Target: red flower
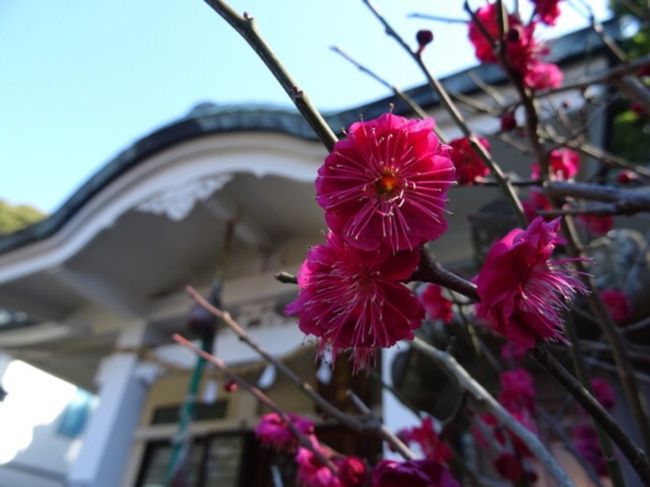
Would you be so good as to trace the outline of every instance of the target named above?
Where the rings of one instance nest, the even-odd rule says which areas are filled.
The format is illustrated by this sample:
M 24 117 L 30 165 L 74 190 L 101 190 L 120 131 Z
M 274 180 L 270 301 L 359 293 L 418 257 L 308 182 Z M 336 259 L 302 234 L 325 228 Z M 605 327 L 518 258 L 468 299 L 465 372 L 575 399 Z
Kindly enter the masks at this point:
M 603 407 L 608 410 L 612 410 L 615 405 L 615 393 L 611 385 L 605 380 L 601 378 L 592 378 L 591 383 L 592 389 L 594 397 L 598 400 Z
M 238 386 L 237 382 L 233 380 L 229 380 L 223 386 L 225 391 L 229 393 L 233 393 L 237 391 L 238 387 Z
M 455 168 L 459 185 L 473 185 L 477 177 L 484 177 L 488 175 L 490 171 L 483 161 L 472 147 L 468 137 L 461 137 L 448 142 L 451 147 L 450 156 Z M 486 150 L 490 151 L 490 145 L 488 139 L 480 136 L 479 141 Z
M 608 311 L 611 317 L 619 326 L 627 322 L 632 317 L 632 306 L 628 297 L 621 291 L 613 289 L 608 289 L 600 293 L 600 296 Z
M 552 179 L 559 180 L 568 180 L 573 178 L 578 174 L 580 163 L 580 157 L 578 153 L 570 149 L 564 148 L 552 150 L 549 156 L 549 165 L 551 172 Z M 540 167 L 538 163 L 532 164 L 532 170 L 531 177 L 534 179 L 540 179 Z
M 439 319 L 446 323 L 450 323 L 453 319 L 453 305 L 451 301 L 443 296 L 443 290 L 441 286 L 431 283 L 426 285 L 424 291 L 420 294 L 419 299 L 427 315 L 431 319 Z
M 361 459 L 353 456 L 347 457 L 340 456 L 327 446 L 320 445 L 316 439 L 312 437 L 312 444 L 314 448 L 333 463 L 336 468 L 336 473 L 321 462 L 311 450 L 302 447 L 298 449 L 295 459 L 298 467 L 297 474 L 298 483 L 305 487 L 362 487 L 365 483 L 367 473 L 365 465 Z
M 585 287 L 577 277 L 575 271 L 569 268 L 570 259 L 550 260 L 556 245 L 562 241 L 558 234 L 560 218 L 547 223 L 539 216 L 525 230 L 517 229 L 513 230 L 492 246 L 476 279 L 480 301 L 477 307 L 477 316 L 486 320 L 492 329 L 521 347 L 532 348 L 538 340 L 563 340 L 561 311 L 566 307 L 565 301 L 572 299 L 579 292 L 586 292 Z
M 601 236 L 607 234 L 613 227 L 614 221 L 612 215 L 588 214 L 582 214 L 578 216 L 579 221 L 585 226 L 592 235 L 597 236 Z
M 413 330 L 419 327 L 425 313 L 417 297 L 402 282 L 414 272 L 419 262 L 419 253 L 415 251 L 404 251 L 393 254 L 386 248 L 373 252 L 367 252 L 353 247 L 331 232 L 326 243 L 312 247 L 298 274 L 299 297 L 285 308 L 286 314 L 299 314 L 299 327 L 304 332 L 321 338 L 321 348 L 331 346 L 334 354 L 343 349 L 353 349 L 354 371 L 367 366 L 375 350 L 381 347 L 390 347 L 401 339 L 413 339 Z
M 386 245 L 393 251 L 416 248 L 424 242 L 438 238 L 447 228 L 444 212 L 447 190 L 454 181 L 454 168 L 447 154 L 447 146 L 441 145 L 433 131 L 434 122 L 430 120 L 410 120 L 389 113 L 371 121 L 355 123 L 349 128 L 346 139 L 338 142 L 319 170 L 316 182 L 317 202 L 325 211 L 326 222 L 331 230 L 340 235 L 350 245 L 366 250 L 374 250 Z
M 552 206 L 549 200 L 538 190 L 531 190 L 528 198 L 522 201 L 522 205 L 527 219 L 531 222 L 537 217 L 539 211 L 547 211 L 552 209 Z
M 557 20 L 560 15 L 559 0 L 532 0 L 535 5 L 535 10 L 536 14 L 542 22 L 548 25 L 554 26 Z
M 563 73 L 556 64 L 543 62 L 538 60 L 531 60 L 527 65 L 524 74 L 524 81 L 525 85 L 532 89 L 558 88 L 562 85 L 563 77 Z
M 519 481 L 522 477 L 524 473 L 524 469 L 521 463 L 521 459 L 517 456 L 511 453 L 501 453 L 494 462 L 495 469 L 504 479 L 515 482 Z
M 508 411 L 513 412 L 524 410 L 532 412 L 534 408 L 535 394 L 535 388 L 532 376 L 524 369 L 516 369 L 511 371 L 503 372 L 500 377 L 501 391 L 498 398 L 499 401 Z
M 505 52 L 508 63 L 513 70 L 520 75 L 525 85 L 533 89 L 541 89 L 561 86 L 563 75 L 556 65 L 542 62 L 540 58 L 548 53 L 548 48 L 543 44 L 537 42 L 534 37 L 536 22 L 524 26 L 518 16 L 507 14 L 509 32 L 505 33 Z M 476 16 L 483 28 L 482 30 L 473 20 L 469 26 L 469 38 L 474 46 L 476 57 L 483 62 L 495 63 L 499 62 L 489 39 L 487 39 L 483 31 L 487 32 L 493 43 L 500 38 L 500 30 L 498 20 L 498 5 L 494 3 L 483 6 L 476 11 Z
M 580 453 L 587 462 L 593 466 L 599 476 L 608 476 L 607 464 L 599 443 L 596 430 L 589 424 L 584 423 L 576 425 L 573 430 L 573 441 L 575 449 Z
M 623 185 L 638 181 L 639 177 L 637 173 L 629 170 L 623 170 L 617 175 L 616 180 L 619 184 L 623 184 Z
M 491 448 L 492 444 L 485 438 L 484 430 L 489 431 L 494 439 L 499 445 L 504 446 L 511 445 L 514 452 L 520 456 L 528 457 L 532 454 L 525 444 L 519 437 L 500 425 L 496 417 L 491 413 L 482 413 L 478 419 L 484 427 L 476 426 L 472 431 L 478 444 L 484 449 Z M 523 410 L 509 412 L 514 419 L 531 432 L 538 435 L 538 429 L 535 421 L 530 412 Z
M 418 427 L 414 427 L 409 429 L 400 430 L 397 434 L 401 440 L 408 444 L 417 443 L 420 447 L 427 460 L 432 460 L 439 463 L 445 464 L 452 458 L 453 454 L 447 445 L 440 439 L 435 430 L 433 425 L 433 421 L 430 416 L 422 420 L 422 424 Z
M 273 447 L 279 451 L 293 451 L 299 442 L 287 424 L 278 413 L 272 412 L 261 417 L 260 421 L 255 429 L 255 434 L 262 443 Z M 293 413 L 288 413 L 289 418 L 297 429 L 305 435 L 312 435 L 314 432 L 314 425 L 310 420 Z
M 298 467 L 297 474 L 297 479 L 299 484 L 305 487 L 344 487 L 336 474 L 331 470 L 320 462 L 314 453 L 306 448 L 300 446 L 295 458 Z M 313 441 L 314 447 L 320 451 L 325 457 L 329 457 L 330 453 L 327 449 L 320 446 L 317 441 Z
M 513 111 L 507 111 L 501 114 L 500 121 L 500 127 L 502 131 L 507 132 L 514 130 L 517 126 L 517 123 L 515 115 Z
M 337 457 L 334 461 L 338 469 L 338 475 L 343 487 L 360 487 L 365 485 L 367 474 L 366 466 L 360 458 L 353 456 L 348 457 Z
M 469 25 L 469 40 L 474 46 L 476 58 L 483 62 L 496 63 L 498 62 L 491 44 L 484 34 L 482 30 L 473 20 Z M 485 31 L 493 41 L 499 40 L 500 30 L 498 22 L 498 8 L 496 3 L 492 3 L 479 8 L 475 13 L 478 20 Z M 508 24 L 511 28 L 522 25 L 518 17 L 508 14 Z
M 417 460 L 401 462 L 384 460 L 375 466 L 372 477 L 371 487 L 460 487 L 460 484 L 453 478 L 448 470 L 442 465 L 433 461 L 427 460 Z

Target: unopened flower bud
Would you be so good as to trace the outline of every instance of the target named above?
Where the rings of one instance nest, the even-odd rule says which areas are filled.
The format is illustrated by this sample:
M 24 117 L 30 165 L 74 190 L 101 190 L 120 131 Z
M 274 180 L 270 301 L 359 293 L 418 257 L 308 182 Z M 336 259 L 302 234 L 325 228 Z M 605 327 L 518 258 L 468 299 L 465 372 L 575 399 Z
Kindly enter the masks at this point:
M 427 45 L 432 42 L 434 37 L 432 31 L 425 29 L 421 29 L 416 34 L 416 39 L 418 43 L 418 54 L 422 52 Z
M 501 113 L 501 132 L 509 132 L 517 128 L 517 120 L 515 116 L 514 112 L 509 111 Z
M 514 130 L 517 126 L 516 118 L 515 117 L 514 112 L 510 111 L 505 111 L 507 112 L 502 113 L 500 121 L 501 125 L 501 131 L 508 132 Z
M 628 170 L 623 170 L 617 175 L 616 180 L 619 184 L 629 184 L 633 182 L 638 181 L 639 178 L 637 174 L 632 171 Z
M 228 380 L 224 385 L 224 390 L 229 393 L 233 393 L 237 391 L 238 387 L 237 382 L 233 380 Z

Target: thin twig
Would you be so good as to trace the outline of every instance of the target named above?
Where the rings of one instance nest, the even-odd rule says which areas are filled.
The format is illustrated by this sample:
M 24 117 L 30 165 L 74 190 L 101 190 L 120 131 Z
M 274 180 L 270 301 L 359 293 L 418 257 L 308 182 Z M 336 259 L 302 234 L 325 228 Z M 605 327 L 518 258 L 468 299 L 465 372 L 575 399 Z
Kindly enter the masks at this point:
M 629 461 L 645 485 L 650 485 L 650 465 L 646 453 L 634 443 L 618 424 L 592 395 L 588 393 L 580 383 L 549 353 L 544 349 L 537 347 L 531 351 L 530 355 L 558 381 L 599 424 L 616 444 Z
M 544 410 L 545 409 L 540 408 L 536 411 L 541 417 L 542 421 L 558 436 L 564 447 L 574 458 L 580 465 L 588 476 L 591 482 L 598 487 L 603 487 L 603 485 L 600 478 L 592 465 L 586 461 L 584 457 L 579 453 L 578 453 L 563 429 L 555 420 L 556 419 Z
M 381 424 L 374 421 L 363 421 L 340 410 L 315 391 L 312 386 L 301 378 L 289 367 L 271 355 L 250 337 L 241 326 L 228 313 L 217 308 L 208 302 L 191 286 L 186 286 L 186 292 L 202 307 L 217 317 L 237 335 L 239 339 L 251 348 L 268 362 L 272 364 L 306 395 L 329 415 L 344 425 L 357 431 L 364 431 L 376 434 L 393 447 L 400 455 L 409 460 L 415 458 L 413 452 L 398 438 L 393 435 L 387 435 Z
M 331 50 L 338 54 L 344 59 L 350 63 L 362 72 L 381 84 L 388 89 L 391 90 L 394 95 L 405 103 L 413 113 L 417 115 L 421 119 L 429 118 L 429 116 L 425 110 L 407 94 L 378 75 L 378 74 L 356 60 L 336 46 L 332 46 Z M 446 143 L 447 139 L 438 126 L 434 126 L 434 131 L 442 143 Z
M 475 284 L 465 279 L 446 269 L 436 260 L 431 257 L 423 246 L 420 253 L 420 262 L 418 268 L 408 281 L 412 281 L 429 282 L 441 285 L 458 293 L 474 300 L 478 302 L 479 298 Z
M 447 17 L 429 14 L 426 14 L 414 12 L 407 15 L 407 17 L 411 18 L 415 18 L 419 19 L 428 20 L 453 24 L 458 24 L 467 25 L 468 23 L 467 19 L 453 18 Z
M 248 382 L 229 368 L 224 361 L 200 348 L 196 346 L 190 341 L 178 334 L 174 334 L 172 338 L 180 345 L 190 350 L 194 353 L 213 365 L 225 375 L 251 394 L 261 403 L 278 414 L 288 427 L 296 438 L 304 447 L 308 449 L 318 458 L 319 462 L 328 467 L 332 472 L 336 473 L 336 466 L 319 451 L 312 443 L 293 423 L 290 417 L 269 397 L 257 387 Z
M 337 141 L 336 136 L 320 113 L 311 102 L 307 95 L 301 90 L 258 31 L 255 24 L 253 17 L 247 14 L 240 15 L 229 6 L 224 0 L 203 0 L 237 31 L 255 51 L 278 81 L 295 105 L 298 110 L 314 131 L 326 148 L 331 151 Z
M 456 360 L 453 356 L 428 344 L 419 338 L 414 338 L 412 346 L 433 359 L 450 374 L 454 377 L 462 389 L 466 390 L 475 400 L 484 405 L 496 416 L 499 421 L 523 442 L 560 486 L 567 487 L 574 485 L 562 468 L 542 443 L 537 436 L 511 416 L 484 387 L 474 380 L 471 376 Z

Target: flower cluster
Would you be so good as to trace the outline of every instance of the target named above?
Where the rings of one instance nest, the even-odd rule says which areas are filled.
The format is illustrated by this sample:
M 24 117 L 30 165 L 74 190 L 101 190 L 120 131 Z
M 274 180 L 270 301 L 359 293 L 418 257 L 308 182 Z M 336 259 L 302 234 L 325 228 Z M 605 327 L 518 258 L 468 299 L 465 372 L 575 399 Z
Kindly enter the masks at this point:
M 514 412 L 523 410 L 530 411 L 534 410 L 534 401 L 536 393 L 532 376 L 524 369 L 514 369 L 514 370 L 503 372 L 500 377 L 501 391 L 498 400 L 509 411 Z
M 517 436 L 503 428 L 492 413 L 484 413 L 478 419 L 478 427 L 474 429 L 474 434 L 479 444 L 488 447 L 491 441 L 497 448 L 496 457 L 493 463 L 495 470 L 505 479 L 515 483 L 524 480 L 534 483 L 536 475 L 526 460 L 532 455 L 527 447 Z M 501 389 L 497 399 L 501 404 L 516 420 L 533 433 L 537 433 L 537 426 L 534 418 L 536 393 L 533 378 L 525 369 L 521 368 L 503 372 L 500 377 Z
M 265 414 L 261 419 L 255 429 L 255 434 L 263 444 L 270 446 L 281 451 L 294 451 L 298 444 L 298 441 L 284 419 L 276 412 Z M 297 414 L 289 413 L 286 415 L 298 431 L 305 436 L 311 436 L 314 432 L 314 424 L 309 420 Z
M 526 86 L 532 89 L 554 88 L 561 85 L 563 76 L 557 65 L 544 62 L 540 59 L 548 53 L 548 47 L 535 39 L 536 20 L 524 25 L 517 15 L 506 14 L 506 22 L 508 30 L 504 35 L 505 41 L 504 55 L 508 65 L 523 81 Z M 469 23 L 469 38 L 474 47 L 476 56 L 480 61 L 488 63 L 497 63 L 501 62 L 495 53 L 495 44 L 501 36 L 499 22 L 498 7 L 496 3 L 490 3 L 478 9 L 475 14 L 475 20 Z M 542 21 L 550 20 L 554 12 L 549 1 L 537 1 L 537 11 Z
M 616 289 L 607 289 L 600 292 L 600 296 L 608 311 L 612 319 L 617 325 L 621 326 L 627 323 L 632 318 L 632 305 L 630 300 L 625 293 Z
M 299 297 L 285 309 L 287 314 L 298 314 L 300 330 L 321 338 L 321 349 L 331 347 L 334 354 L 341 350 L 353 348 L 355 352 L 353 358 L 355 371 L 367 366 L 376 348 L 393 346 L 399 340 L 412 338 L 414 329 L 420 326 L 424 313 L 422 306 L 412 291 L 403 284 L 417 268 L 419 261 L 419 248 L 423 243 L 437 238 L 445 232 L 447 225 L 444 215 L 447 191 L 454 182 L 454 167 L 448 155 L 449 148 L 439 142 L 433 130 L 433 120 L 411 120 L 389 113 L 373 120 L 355 123 L 348 130 L 346 139 L 338 141 L 319 170 L 316 182 L 316 200 L 325 212 L 325 219 L 330 230 L 326 242 L 311 249 L 298 274 Z
M 535 13 L 539 20 L 544 23 L 551 26 L 555 25 L 557 20 L 560 15 L 559 0 L 533 0 L 535 7 Z
M 445 323 L 450 323 L 453 319 L 453 303 L 443 295 L 443 289 L 440 285 L 430 283 L 425 286 L 424 289 L 419 296 L 419 299 L 424 308 L 426 314 L 428 318 L 434 320 L 438 319 Z
M 281 452 L 295 454 L 298 484 L 304 487 L 364 487 L 370 476 L 366 465 L 362 459 L 354 456 L 345 456 L 319 442 L 314 431 L 313 423 L 297 414 L 288 414 L 289 418 L 297 429 L 310 440 L 311 448 L 298 445 L 298 441 L 286 422 L 282 421 L 276 413 L 271 413 L 262 417 L 255 431 L 257 438 L 264 444 L 272 447 Z M 399 462 L 385 460 L 378 463 L 373 470 L 371 477 L 371 487 L 392 487 L 399 485 L 418 487 L 460 487 L 444 465 L 451 457 L 451 450 L 436 436 L 431 417 L 419 427 L 402 432 L 421 444 L 427 460 Z M 323 464 L 323 459 L 327 460 L 328 465 Z
M 580 158 L 579 154 L 571 149 L 565 148 L 560 149 L 555 149 L 551 151 L 548 157 L 548 162 L 551 174 L 551 179 L 563 181 L 570 180 L 576 176 L 580 167 Z M 540 179 L 540 168 L 539 163 L 532 164 L 532 170 L 531 177 L 534 179 Z
M 336 469 L 335 471 L 324 465 L 310 449 L 300 447 L 296 455 L 296 462 L 298 466 L 297 473 L 297 477 L 298 483 L 304 487 L 362 487 L 365 483 L 367 475 L 366 467 L 364 463 L 360 458 L 352 456 L 348 457 L 342 456 L 337 454 L 330 449 L 321 445 L 316 440 L 313 443 L 314 448 L 326 458 L 332 461 Z
M 572 430 L 573 444 L 576 450 L 594 469 L 599 476 L 608 476 L 607 462 L 600 446 L 597 432 L 587 414 L 582 408 L 578 408 L 578 421 Z M 615 392 L 609 383 L 601 378 L 593 378 L 591 384 L 594 397 L 596 398 L 605 409 L 611 412 L 615 405 Z
M 382 460 L 375 468 L 373 472 L 371 485 L 374 487 L 394 487 L 398 486 L 421 487 L 460 487 L 460 484 L 453 478 L 448 470 L 442 465 L 434 461 L 428 460 L 416 460 L 401 462 L 386 460 Z
M 483 161 L 472 147 L 468 137 L 462 137 L 449 142 L 451 149 L 450 156 L 455 168 L 459 185 L 471 185 L 475 183 L 478 178 L 483 178 L 489 174 L 489 168 L 485 165 Z M 490 147 L 489 141 L 485 137 L 480 137 L 479 141 L 484 148 L 489 151 Z
M 525 230 L 515 229 L 493 245 L 476 280 L 480 301 L 476 308 L 478 317 L 486 320 L 492 329 L 521 347 L 531 348 L 540 340 L 563 340 L 561 312 L 566 306 L 566 301 L 572 299 L 576 293 L 585 293 L 586 289 L 571 266 L 572 261 L 568 259 L 550 260 L 556 245 L 563 242 L 559 234 L 559 218 L 547 223 L 539 216 Z
M 397 432 L 397 436 L 407 445 L 414 443 L 418 445 L 427 460 L 431 460 L 445 465 L 452 457 L 452 452 L 449 448 L 439 437 L 434 427 L 432 417 L 425 417 L 420 426 L 404 429 Z

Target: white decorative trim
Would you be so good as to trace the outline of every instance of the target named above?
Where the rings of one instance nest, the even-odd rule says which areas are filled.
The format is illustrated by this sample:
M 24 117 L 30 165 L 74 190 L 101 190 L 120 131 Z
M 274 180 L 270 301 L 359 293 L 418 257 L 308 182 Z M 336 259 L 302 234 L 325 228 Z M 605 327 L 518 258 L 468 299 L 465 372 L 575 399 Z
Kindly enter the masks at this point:
M 206 200 L 226 184 L 232 180 L 233 176 L 229 174 L 224 174 L 210 178 L 196 180 L 182 186 L 176 186 L 166 189 L 143 202 L 135 208 L 141 212 L 167 216 L 171 221 L 182 221 L 190 214 L 197 202 Z
M 249 173 L 259 177 L 274 175 L 311 184 L 326 152 L 320 145 L 277 134 L 218 134 L 191 140 L 157 154 L 128 171 L 103 189 L 96 195 L 62 228 L 51 237 L 0 255 L 0 284 L 60 265 L 80 250 L 102 230 L 111 226 L 120 216 L 136 207 L 152 196 L 175 184 L 181 186 L 200 179 L 240 173 Z

